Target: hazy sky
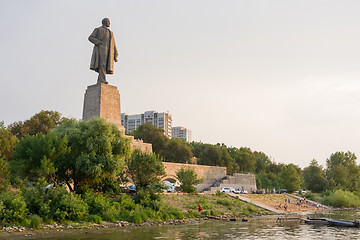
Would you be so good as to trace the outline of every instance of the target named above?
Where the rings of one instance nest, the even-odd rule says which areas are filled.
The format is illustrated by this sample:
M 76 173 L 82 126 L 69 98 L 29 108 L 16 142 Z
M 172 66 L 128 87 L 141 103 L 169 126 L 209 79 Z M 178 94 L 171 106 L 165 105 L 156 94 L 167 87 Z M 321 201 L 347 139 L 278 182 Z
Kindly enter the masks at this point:
M 119 52 L 119 60 L 115 65 L 115 73 L 108 76 L 108 81 L 120 89 L 122 112 L 133 114 L 150 110 L 165 111 L 169 110 L 173 117 L 173 126 L 181 125 L 192 130 L 194 140 L 212 143 L 218 142 L 237 147 L 244 146 L 265 153 L 277 162 L 295 163 L 305 168 L 314 157 L 323 165 L 332 152 L 350 150 L 360 156 L 360 1 L 337 0 L 262 1 L 220 0 L 178 0 L 77 1 L 71 0 L 53 1 L 49 0 L 17 1 L 0 0 L 0 64 L 1 68 L 0 103 L 0 119 L 7 124 L 26 119 L 42 110 L 57 110 L 67 117 L 81 118 L 84 94 L 87 86 L 96 83 L 97 74 L 89 69 L 90 58 L 93 46 L 87 39 L 95 27 L 99 27 L 104 16 L 110 18 L 111 26 Z

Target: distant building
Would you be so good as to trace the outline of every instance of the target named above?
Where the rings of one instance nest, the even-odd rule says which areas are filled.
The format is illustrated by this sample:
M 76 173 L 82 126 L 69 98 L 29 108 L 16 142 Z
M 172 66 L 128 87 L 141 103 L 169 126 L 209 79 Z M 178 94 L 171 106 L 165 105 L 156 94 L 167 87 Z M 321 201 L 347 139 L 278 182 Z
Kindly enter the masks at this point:
M 150 123 L 155 126 L 164 130 L 164 135 L 170 138 L 171 138 L 172 134 L 172 117 L 170 113 L 168 112 L 159 113 L 156 111 L 146 111 L 145 113 L 130 115 L 126 113 L 121 113 L 121 122 L 123 126 L 124 126 L 127 133 L 133 132 L 135 130 L 141 125 L 145 123 Z
M 172 138 L 178 138 L 183 139 L 189 142 L 193 141 L 192 140 L 192 134 L 191 130 L 190 130 L 186 128 L 181 126 L 177 126 L 172 128 Z

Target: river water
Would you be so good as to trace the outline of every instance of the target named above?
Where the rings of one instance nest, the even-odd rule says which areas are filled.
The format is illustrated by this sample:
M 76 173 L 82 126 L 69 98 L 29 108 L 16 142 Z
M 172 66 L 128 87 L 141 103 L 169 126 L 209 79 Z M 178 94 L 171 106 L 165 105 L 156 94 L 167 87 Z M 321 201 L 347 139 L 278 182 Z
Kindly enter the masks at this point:
M 69 236 L 53 237 L 50 239 L 55 240 L 63 239 L 72 240 L 79 240 L 83 239 L 92 240 L 145 240 L 149 239 L 154 240 L 180 239 L 179 240 L 206 239 L 360 239 L 360 229 L 356 228 L 336 227 L 309 225 L 291 220 L 279 222 L 276 217 L 263 216 L 252 220 L 248 222 L 239 222 L 241 221 L 232 222 L 217 220 L 200 221 L 196 224 L 174 225 L 155 227 L 149 227 L 141 228 L 112 230 L 108 232 L 99 232 L 93 231 L 90 233 L 74 234 Z M 315 214 L 311 214 L 312 217 L 323 217 L 349 220 L 360 219 L 360 211 L 332 211 L 327 213 Z M 289 218 L 297 217 L 293 215 L 288 215 Z M 309 215 L 303 215 L 304 218 Z

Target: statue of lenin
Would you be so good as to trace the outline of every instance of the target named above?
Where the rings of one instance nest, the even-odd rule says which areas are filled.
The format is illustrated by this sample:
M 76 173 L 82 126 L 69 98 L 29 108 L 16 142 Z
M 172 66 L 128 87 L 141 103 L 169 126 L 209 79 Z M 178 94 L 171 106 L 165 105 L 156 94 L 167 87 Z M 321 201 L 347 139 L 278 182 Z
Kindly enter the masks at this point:
M 108 84 L 106 80 L 106 74 L 113 74 L 114 65 L 114 61 L 117 62 L 117 58 L 118 54 L 113 34 L 108 28 L 110 25 L 110 21 L 107 17 L 102 20 L 102 26 L 94 29 L 93 33 L 89 36 L 88 40 L 94 44 L 92 56 L 91 58 L 90 69 L 95 71 L 99 73 L 98 77 L 97 84 L 103 83 Z

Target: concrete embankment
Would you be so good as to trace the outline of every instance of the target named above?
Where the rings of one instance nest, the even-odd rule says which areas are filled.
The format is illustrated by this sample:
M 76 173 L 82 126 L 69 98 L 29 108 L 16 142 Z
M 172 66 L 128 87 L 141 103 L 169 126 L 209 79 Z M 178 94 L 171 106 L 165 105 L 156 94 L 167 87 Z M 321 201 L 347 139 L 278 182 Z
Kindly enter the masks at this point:
M 251 203 L 258 207 L 274 213 L 281 214 L 285 213 L 284 212 L 277 209 L 273 207 L 269 206 L 257 201 L 252 200 L 243 196 L 244 195 L 240 195 L 232 193 L 226 193 L 229 195 L 233 197 L 237 197 L 242 201 L 246 202 Z

